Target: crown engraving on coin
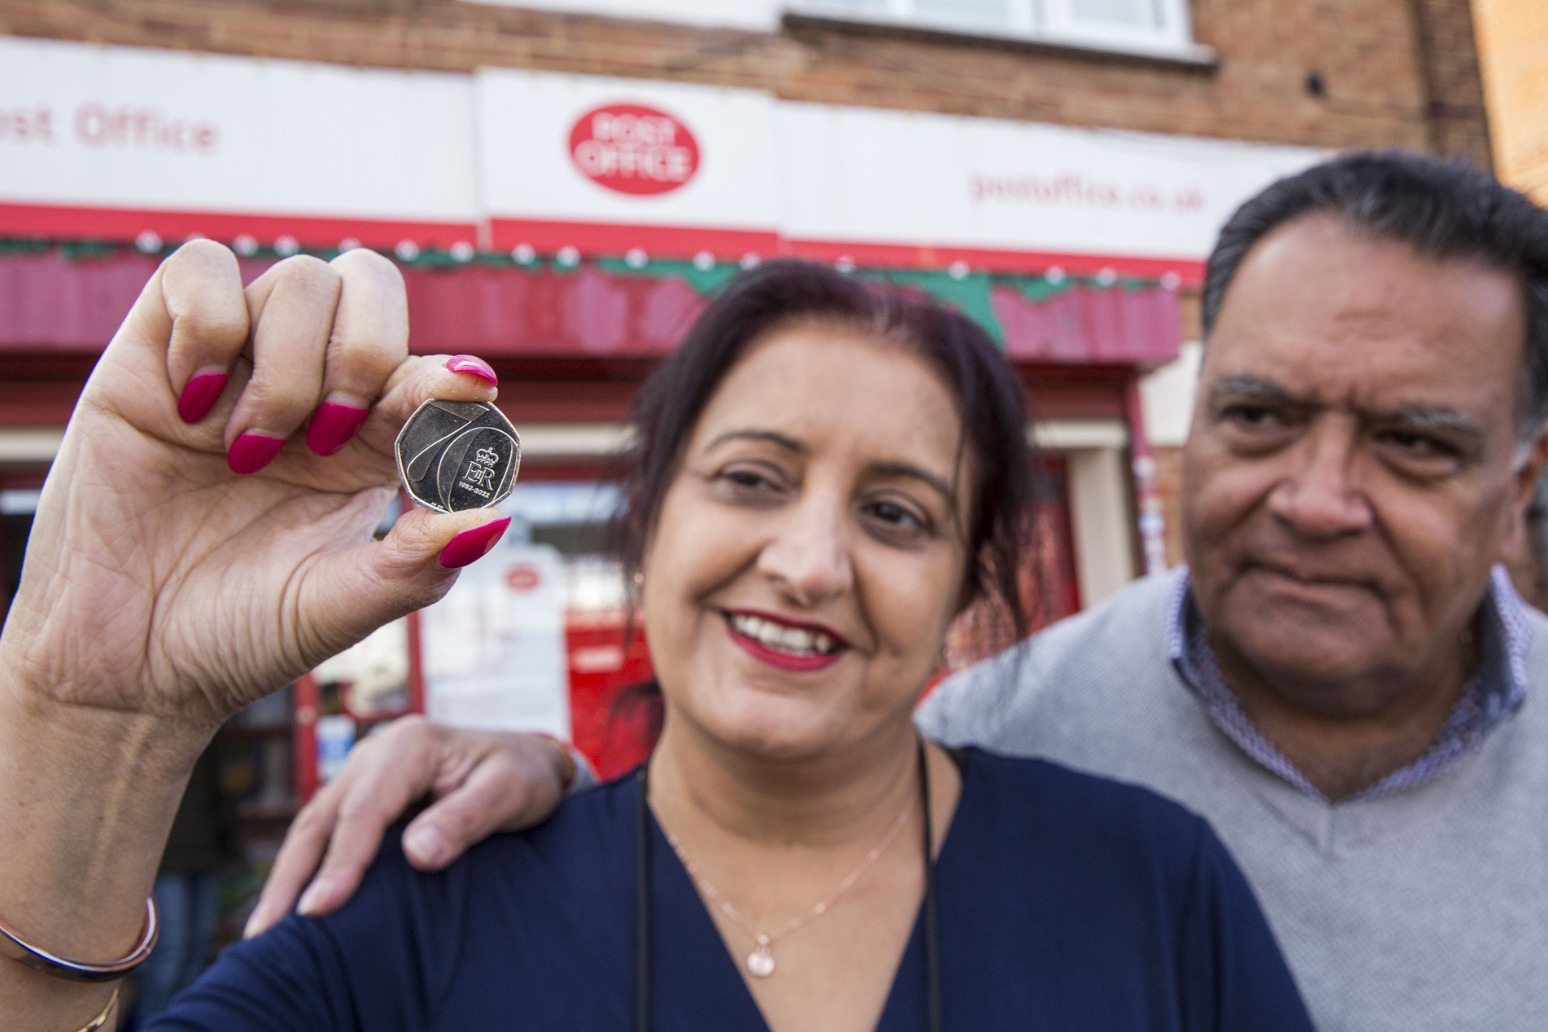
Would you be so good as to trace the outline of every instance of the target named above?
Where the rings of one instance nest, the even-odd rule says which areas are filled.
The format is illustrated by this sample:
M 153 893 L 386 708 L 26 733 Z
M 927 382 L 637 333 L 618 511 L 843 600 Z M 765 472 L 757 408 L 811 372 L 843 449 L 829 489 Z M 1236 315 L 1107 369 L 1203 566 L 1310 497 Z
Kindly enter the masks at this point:
M 462 402 L 433 399 L 424 402 L 408 419 L 397 438 L 395 451 L 401 480 L 410 496 L 419 504 L 443 513 L 496 505 L 511 493 L 520 465 L 520 439 L 515 429 L 495 405 L 485 402 Z

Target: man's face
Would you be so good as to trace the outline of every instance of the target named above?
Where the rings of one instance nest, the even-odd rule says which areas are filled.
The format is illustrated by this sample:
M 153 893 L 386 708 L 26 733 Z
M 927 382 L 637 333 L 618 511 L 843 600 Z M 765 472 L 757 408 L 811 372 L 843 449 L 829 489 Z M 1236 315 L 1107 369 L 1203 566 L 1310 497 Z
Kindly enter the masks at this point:
M 1436 671 L 1461 666 L 1462 638 L 1487 585 L 1491 565 L 1523 543 L 1522 511 L 1543 456 L 1541 445 L 1523 454 L 1518 435 L 1526 324 L 1520 288 L 1509 274 L 1473 263 L 1424 259 L 1402 243 L 1369 240 L 1320 215 L 1298 219 L 1269 234 L 1247 254 L 1226 296 L 1206 351 L 1183 473 L 1183 529 L 1196 601 L 1224 665 L 1246 673 L 1285 702 L 1320 716 L 1378 717 L 1416 702 L 1407 696 L 1435 684 Z

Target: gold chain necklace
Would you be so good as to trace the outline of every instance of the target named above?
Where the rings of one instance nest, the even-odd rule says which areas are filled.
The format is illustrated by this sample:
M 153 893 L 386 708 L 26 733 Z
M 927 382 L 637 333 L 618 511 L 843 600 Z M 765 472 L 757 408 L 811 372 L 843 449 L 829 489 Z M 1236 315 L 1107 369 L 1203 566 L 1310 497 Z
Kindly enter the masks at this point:
M 747 970 L 754 977 L 765 978 L 774 973 L 776 966 L 771 950 L 775 943 L 828 912 L 859 880 L 876 862 L 895 839 L 905 824 L 914 804 L 912 793 L 888 829 L 856 867 L 847 874 L 830 893 L 805 912 L 790 920 L 773 932 L 763 932 L 706 879 L 658 812 L 656 816 L 657 823 L 699 890 L 728 918 L 754 939 L 755 947 L 744 960 Z

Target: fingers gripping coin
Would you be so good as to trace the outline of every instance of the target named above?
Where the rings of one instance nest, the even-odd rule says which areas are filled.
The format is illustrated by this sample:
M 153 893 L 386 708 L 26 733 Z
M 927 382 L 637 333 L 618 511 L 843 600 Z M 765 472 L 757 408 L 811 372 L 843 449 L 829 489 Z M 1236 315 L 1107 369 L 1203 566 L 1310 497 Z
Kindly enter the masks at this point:
M 493 404 L 485 402 L 461 402 L 432 399 L 423 403 L 407 420 L 396 441 L 397 466 L 404 486 L 415 502 L 442 513 L 494 506 L 511 493 L 520 466 L 520 440 L 515 428 Z
M 7 613 L 3 654 L 9 678 L 77 707 L 167 715 L 209 726 L 386 622 L 441 596 L 450 584 L 449 564 L 436 561 L 450 541 L 488 517 L 420 511 L 379 541 L 374 536 L 396 475 L 393 436 L 424 398 L 486 399 L 494 392 L 493 376 L 471 376 L 442 357 L 409 357 L 406 302 L 400 274 L 385 258 L 350 253 L 330 264 L 281 262 L 246 287 L 235 255 L 207 240 L 183 247 L 156 271 L 91 375 L 41 497 L 20 590 Z M 294 446 L 297 431 L 325 399 L 341 399 L 367 413 L 320 450 Z M 228 452 L 236 440 L 255 433 L 285 444 L 264 467 L 233 477 Z M 182 405 L 190 382 L 213 375 L 220 389 Z

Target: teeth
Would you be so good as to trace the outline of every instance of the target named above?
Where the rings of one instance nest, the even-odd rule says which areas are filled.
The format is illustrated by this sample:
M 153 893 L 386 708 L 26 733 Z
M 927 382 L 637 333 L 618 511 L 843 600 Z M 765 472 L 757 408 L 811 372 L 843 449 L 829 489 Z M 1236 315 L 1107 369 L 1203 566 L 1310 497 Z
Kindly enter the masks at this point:
M 839 646 L 833 637 L 823 632 L 790 627 L 749 615 L 735 614 L 730 617 L 733 628 L 739 633 L 756 640 L 773 650 L 796 655 L 826 655 L 837 651 Z

